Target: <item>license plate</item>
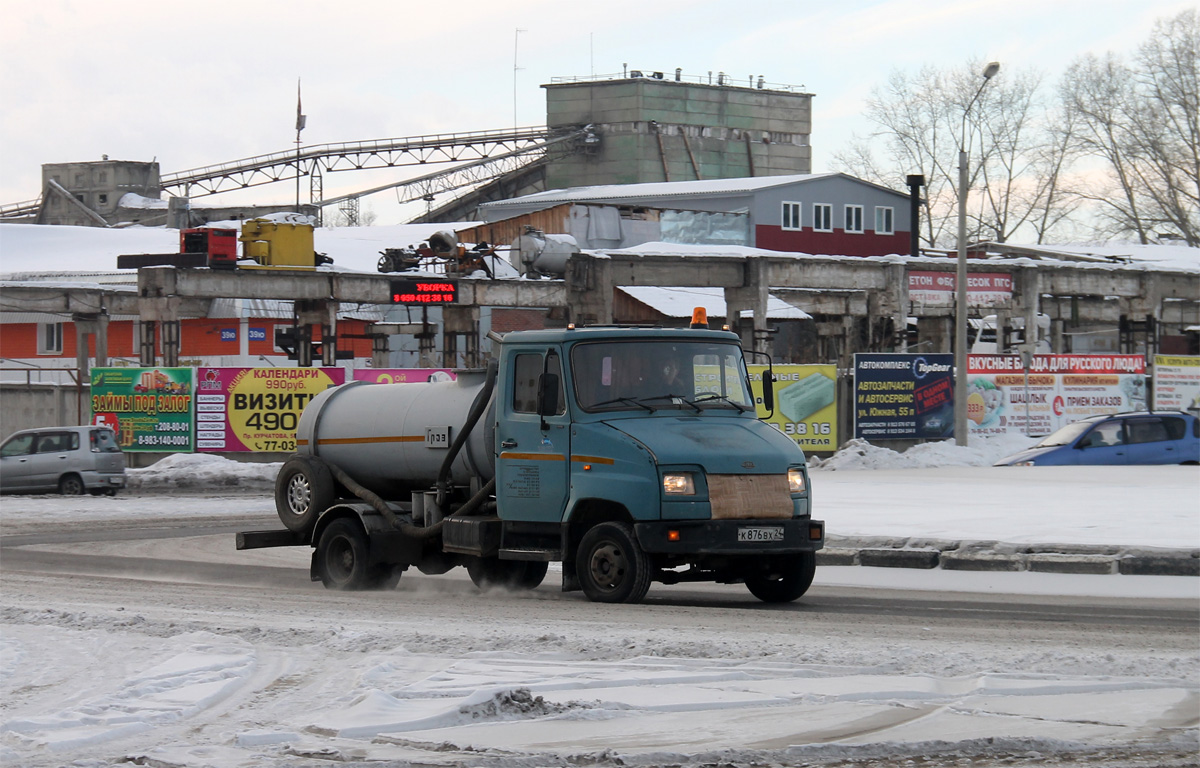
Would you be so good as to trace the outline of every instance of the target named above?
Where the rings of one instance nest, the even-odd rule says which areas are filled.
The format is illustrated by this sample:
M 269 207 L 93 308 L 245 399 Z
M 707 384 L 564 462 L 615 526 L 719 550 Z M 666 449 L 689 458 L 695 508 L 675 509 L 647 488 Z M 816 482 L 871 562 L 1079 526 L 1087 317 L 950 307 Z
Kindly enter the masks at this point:
M 737 532 L 737 540 L 740 542 L 770 542 L 783 541 L 784 537 L 784 531 L 783 527 L 774 526 L 770 527 L 744 527 L 739 528 Z

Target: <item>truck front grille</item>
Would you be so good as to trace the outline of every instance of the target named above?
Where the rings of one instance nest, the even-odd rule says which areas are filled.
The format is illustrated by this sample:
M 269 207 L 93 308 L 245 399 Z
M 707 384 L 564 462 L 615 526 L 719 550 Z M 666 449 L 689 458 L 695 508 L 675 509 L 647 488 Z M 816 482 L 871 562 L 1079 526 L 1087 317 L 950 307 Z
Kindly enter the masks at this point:
M 758 519 L 791 518 L 793 514 L 793 502 L 789 494 L 787 475 L 707 475 L 712 519 Z

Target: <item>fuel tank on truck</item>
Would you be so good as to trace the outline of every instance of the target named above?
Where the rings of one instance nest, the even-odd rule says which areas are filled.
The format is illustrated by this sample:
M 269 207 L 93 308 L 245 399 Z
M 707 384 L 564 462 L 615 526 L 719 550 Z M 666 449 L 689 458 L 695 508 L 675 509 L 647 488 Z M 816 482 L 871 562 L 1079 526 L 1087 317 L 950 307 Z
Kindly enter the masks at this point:
M 410 491 L 431 489 L 452 443 L 458 438 L 475 399 L 484 388 L 486 374 L 482 371 L 459 371 L 457 380 L 422 383 L 380 384 L 357 382 L 329 389 L 316 396 L 302 412 L 297 431 L 297 452 L 319 457 L 345 471 L 352 479 L 386 499 L 407 501 Z M 466 485 L 474 476 L 485 482 L 494 476 L 494 394 L 453 463 L 448 480 L 451 484 Z

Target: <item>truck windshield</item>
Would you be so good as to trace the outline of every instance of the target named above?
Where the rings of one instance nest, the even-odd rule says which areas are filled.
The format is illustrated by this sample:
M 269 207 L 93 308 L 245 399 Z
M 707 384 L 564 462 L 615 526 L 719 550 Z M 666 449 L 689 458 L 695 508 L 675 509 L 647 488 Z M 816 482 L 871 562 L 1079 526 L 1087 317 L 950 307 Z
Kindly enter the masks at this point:
M 572 377 L 576 399 L 582 409 L 590 412 L 616 410 L 653 411 L 672 408 L 699 411 L 710 409 L 753 411 L 754 403 L 747 386 L 742 351 L 736 344 L 664 340 L 583 343 L 574 347 L 571 354 Z

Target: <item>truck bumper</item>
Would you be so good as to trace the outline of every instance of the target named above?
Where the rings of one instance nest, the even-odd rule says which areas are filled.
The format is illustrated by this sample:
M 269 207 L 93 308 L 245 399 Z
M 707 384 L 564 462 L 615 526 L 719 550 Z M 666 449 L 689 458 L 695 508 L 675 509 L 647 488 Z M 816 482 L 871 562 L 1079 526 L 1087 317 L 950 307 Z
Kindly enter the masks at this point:
M 692 553 L 730 555 L 768 555 L 817 551 L 824 546 L 824 522 L 805 518 L 792 519 L 643 522 L 633 525 L 639 544 L 646 553 L 687 555 Z

